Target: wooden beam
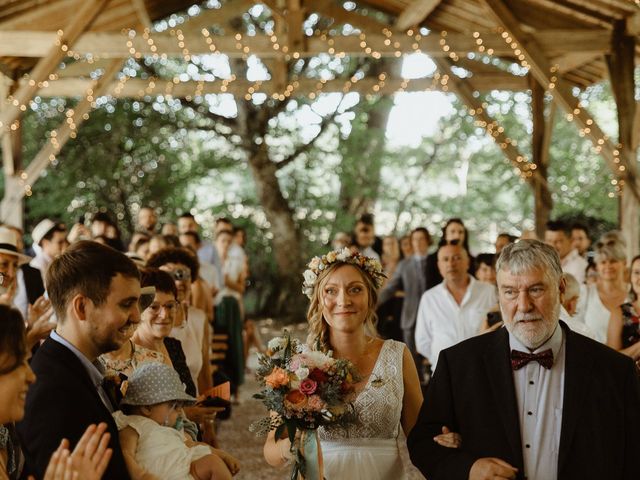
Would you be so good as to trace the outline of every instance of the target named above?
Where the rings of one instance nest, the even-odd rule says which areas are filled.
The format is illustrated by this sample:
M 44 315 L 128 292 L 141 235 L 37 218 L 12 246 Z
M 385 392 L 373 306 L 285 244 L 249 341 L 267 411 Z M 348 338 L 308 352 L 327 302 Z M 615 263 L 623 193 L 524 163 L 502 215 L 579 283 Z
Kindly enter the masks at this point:
M 204 28 L 208 28 L 214 25 L 218 25 L 225 26 L 230 21 L 242 15 L 252 6 L 256 3 L 254 0 L 233 0 L 226 3 L 219 9 L 207 9 L 202 11 L 198 16 L 192 17 L 184 24 L 186 29 L 191 29 L 194 31 Z
M 146 7 L 144 0 L 131 0 L 133 4 L 141 24 L 145 28 L 151 30 L 152 26 L 152 22 Z
M 122 67 L 122 60 L 113 60 L 110 66 L 98 80 L 92 81 L 86 95 L 74 108 L 67 111 L 66 119 L 58 127 L 55 131 L 55 136 L 49 139 L 29 164 L 21 176 L 25 186 L 22 192 L 23 196 L 28 191 L 38 179 L 40 174 L 55 157 L 70 138 L 75 138 L 78 128 L 88 117 L 95 104 L 95 99 L 109 93 L 114 86 L 112 80 Z
M 507 39 L 511 39 L 511 45 L 520 50 L 530 68 L 531 73 L 541 85 L 545 85 L 559 104 L 571 117 L 581 130 L 582 134 L 591 140 L 596 150 L 600 152 L 607 162 L 612 172 L 616 175 L 622 175 L 629 180 L 628 185 L 636 197 L 640 198 L 640 192 L 636 185 L 634 174 L 635 170 L 629 165 L 623 165 L 623 171 L 621 172 L 619 163 L 621 159 L 616 156 L 617 150 L 592 117 L 573 95 L 570 87 L 560 78 L 557 66 L 553 66 L 536 40 L 524 32 L 519 23 L 503 0 L 481 0 L 487 10 L 504 30 Z
M 4 180 L 4 195 L 0 207 L 0 221 L 22 228 L 23 223 L 23 215 L 24 209 L 22 203 L 18 198 L 21 190 L 17 173 L 21 168 L 22 164 L 22 129 L 19 125 L 15 130 L 6 131 L 1 134 Z M 0 111 L 8 105 L 4 100 L 8 97 L 15 85 L 11 79 L 0 74 Z
M 395 33 L 401 33 L 394 27 L 381 22 L 370 16 L 366 16 L 353 11 L 346 10 L 341 6 L 337 4 L 334 0 L 306 0 L 305 5 L 308 12 L 312 13 L 314 12 L 333 19 L 336 24 L 348 24 L 370 34 L 371 33 L 379 34 L 383 29 L 387 29 Z
M 403 31 L 408 29 L 413 26 L 417 26 L 421 23 L 438 7 L 442 0 L 414 0 L 407 5 L 398 17 L 395 23 L 396 28 Z
M 456 76 L 451 69 L 451 60 L 435 58 L 433 59 L 442 75 L 447 77 L 445 84 L 448 90 L 456 94 L 461 101 L 467 106 L 469 112 L 496 142 L 512 165 L 520 171 L 523 178 L 533 185 L 543 180 L 537 171 L 537 167 L 526 161 L 526 157 L 522 154 L 512 140 L 504 133 L 504 129 L 487 113 L 485 108 L 480 100 L 474 95 L 474 91 L 467 81 Z
M 610 34 L 605 31 L 581 31 L 553 30 L 536 32 L 536 40 L 545 56 L 551 57 L 569 53 L 588 53 L 602 55 L 610 52 Z M 126 33 L 98 32 L 87 32 L 79 38 L 73 46 L 73 51 L 81 55 L 91 54 L 103 58 L 129 58 L 131 47 L 145 55 L 151 55 L 147 42 L 140 33 L 131 39 Z M 366 33 L 366 42 L 374 50 L 378 51 L 384 56 L 394 56 L 398 50 L 405 53 L 415 51 L 414 44 L 424 53 L 434 56 L 448 56 L 441 44 L 442 36 L 436 31 L 417 40 L 404 34 L 392 35 L 390 39 L 380 31 Z M 0 31 L 0 56 L 38 57 L 47 55 L 56 39 L 56 33 L 39 31 Z M 272 40 L 267 35 L 245 36 L 240 45 L 233 35 L 211 35 L 216 52 L 237 58 L 247 55 L 241 47 L 248 46 L 250 53 L 262 57 L 278 57 L 287 55 L 280 49 L 274 49 Z M 362 40 L 356 35 L 326 37 L 316 36 L 306 37 L 307 49 L 300 52 L 300 56 L 311 56 L 328 52 L 329 48 L 354 56 L 370 56 L 360 44 Z M 468 34 L 449 32 L 446 37 L 446 44 L 458 54 L 477 53 L 476 39 Z M 182 50 L 173 34 L 167 32 L 153 34 L 152 38 L 159 52 L 174 56 L 182 56 Z M 201 33 L 190 28 L 183 31 L 184 41 L 192 54 L 211 54 L 211 48 Z M 496 32 L 481 32 L 485 47 L 493 49 L 495 56 L 514 58 L 514 52 Z M 280 45 L 286 45 L 290 40 L 286 36 L 277 39 Z M 126 45 L 130 39 L 133 46 Z
M 573 52 L 569 53 L 563 54 L 552 59 L 551 62 L 558 65 L 559 71 L 560 73 L 564 73 L 572 71 L 601 57 L 602 54 L 597 52 Z
M 221 80 L 211 81 L 190 81 L 174 84 L 172 80 L 144 80 L 135 78 L 127 81 L 123 88 L 113 95 L 118 98 L 138 98 L 147 96 L 168 95 L 178 98 L 194 97 L 200 95 L 227 93 L 244 96 L 248 91 L 270 95 L 284 91 L 277 87 L 278 83 L 274 81 L 253 82 L 241 79 L 230 82 Z M 466 83 L 475 91 L 505 90 L 510 91 L 522 91 L 527 89 L 527 77 L 519 77 L 504 73 L 500 74 L 490 73 L 486 74 L 480 73 L 466 79 Z M 66 78 L 49 82 L 49 86 L 40 90 L 37 94 L 43 98 L 58 97 L 78 97 L 90 87 L 91 80 L 86 78 Z M 398 78 L 387 78 L 377 92 L 387 94 L 399 91 L 415 92 L 441 89 L 440 83 L 432 78 L 424 78 L 409 80 Z M 322 82 L 316 79 L 305 78 L 294 82 L 294 95 L 303 95 L 320 90 L 324 92 L 341 92 L 345 84 L 345 79 L 335 79 Z M 378 79 L 366 77 L 352 85 L 350 91 L 359 92 L 371 91 L 374 85 L 378 83 Z
M 57 67 L 60 62 L 66 55 L 66 49 L 72 45 L 98 14 L 108 0 L 79 0 L 78 8 L 72 19 L 59 38 L 60 45 L 51 44 L 46 54 L 31 71 L 29 80 L 18 88 L 14 96 L 14 100 L 7 109 L 0 112 L 0 128 L 8 128 L 15 120 L 19 118 L 28 103 L 39 88 L 38 84 L 46 79 Z
M 621 164 L 628 168 L 622 195 L 620 218 L 622 231 L 626 242 L 628 258 L 632 258 L 637 254 L 640 247 L 638 222 L 640 215 L 640 199 L 632 194 L 638 188 L 637 171 L 637 151 L 634 147 L 634 133 L 633 129 L 636 115 L 635 84 L 634 72 L 635 66 L 635 38 L 625 34 L 625 21 L 619 21 L 615 23 L 612 39 L 612 53 L 606 57 L 610 77 L 610 81 L 617 108 L 619 139 L 618 137 Z
M 536 171 L 545 181 L 536 183 L 533 187 L 534 193 L 534 203 L 535 227 L 538 238 L 543 238 L 545 229 L 553 207 L 553 203 L 552 196 L 547 184 L 548 174 L 549 146 L 553 120 L 553 115 L 550 115 L 549 119 L 545 119 L 545 102 L 544 104 L 545 91 L 533 77 L 529 76 L 531 91 L 532 125 L 533 125 L 532 138 L 532 161 L 537 166 Z

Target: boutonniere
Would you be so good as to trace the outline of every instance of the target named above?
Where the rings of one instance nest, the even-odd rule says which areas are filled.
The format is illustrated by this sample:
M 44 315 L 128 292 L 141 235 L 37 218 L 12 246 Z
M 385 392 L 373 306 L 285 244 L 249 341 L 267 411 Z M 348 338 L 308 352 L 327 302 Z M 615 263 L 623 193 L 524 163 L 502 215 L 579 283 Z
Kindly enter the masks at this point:
M 385 384 L 385 380 L 378 376 L 375 376 L 371 383 L 373 387 L 379 388 Z

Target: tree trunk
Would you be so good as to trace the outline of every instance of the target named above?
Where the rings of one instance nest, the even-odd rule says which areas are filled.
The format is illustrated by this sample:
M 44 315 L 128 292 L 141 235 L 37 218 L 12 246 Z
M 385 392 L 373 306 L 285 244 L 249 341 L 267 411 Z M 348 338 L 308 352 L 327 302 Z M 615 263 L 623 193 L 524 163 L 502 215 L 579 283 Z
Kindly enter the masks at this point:
M 303 262 L 299 228 L 294 220 L 293 211 L 284 197 L 276 174 L 278 166 L 269 159 L 267 149 L 264 143 L 259 148 L 249 153 L 248 161 L 252 175 L 256 185 L 257 196 L 270 224 L 270 230 L 273 235 L 272 241 L 274 256 L 279 272 L 279 286 L 272 294 L 272 303 L 273 313 L 286 316 L 303 315 L 306 307 L 306 303 L 301 293 L 301 277 Z
M 339 196 L 339 203 L 341 210 L 338 214 L 334 228 L 339 230 L 348 228 L 353 225 L 354 219 L 365 213 L 371 212 L 377 199 L 381 182 L 382 158 L 384 153 L 386 141 L 386 129 L 393 102 L 391 97 L 382 97 L 367 114 L 366 129 L 366 142 L 358 152 L 358 159 L 343 158 L 341 173 L 342 178 Z M 400 76 L 401 62 L 396 59 L 383 59 L 371 65 L 370 75 L 376 77 L 380 75 L 386 75 L 386 79 Z

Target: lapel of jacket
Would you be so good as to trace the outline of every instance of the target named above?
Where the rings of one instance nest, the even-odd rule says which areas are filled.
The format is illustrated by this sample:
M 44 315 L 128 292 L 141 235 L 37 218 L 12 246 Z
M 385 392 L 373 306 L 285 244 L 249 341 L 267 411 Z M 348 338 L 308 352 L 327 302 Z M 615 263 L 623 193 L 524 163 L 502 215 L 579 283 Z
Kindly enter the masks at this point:
M 506 436 L 513 453 L 513 458 L 518 459 L 518 465 L 523 465 L 522 449 L 519 418 L 512 371 L 510 365 L 508 332 L 505 328 L 501 328 L 494 334 L 488 334 L 493 336 L 492 342 L 489 346 L 484 356 L 484 360 L 488 378 L 494 398 L 494 403 L 497 407 Z
M 585 348 L 585 342 L 575 333 L 570 330 L 564 322 L 560 321 L 566 337 L 565 346 L 565 369 L 563 403 L 562 417 L 558 464 L 558 472 L 561 472 L 567 457 L 580 413 L 585 398 L 589 398 L 586 390 L 591 382 L 589 373 L 592 369 L 593 358 Z
M 41 346 L 42 354 L 46 355 L 53 362 L 63 363 L 66 367 L 71 372 L 73 377 L 83 384 L 92 394 L 110 417 L 110 412 L 104 404 L 97 390 L 84 366 L 72 351 L 65 346 L 48 337 Z M 118 407 L 115 404 L 114 408 Z

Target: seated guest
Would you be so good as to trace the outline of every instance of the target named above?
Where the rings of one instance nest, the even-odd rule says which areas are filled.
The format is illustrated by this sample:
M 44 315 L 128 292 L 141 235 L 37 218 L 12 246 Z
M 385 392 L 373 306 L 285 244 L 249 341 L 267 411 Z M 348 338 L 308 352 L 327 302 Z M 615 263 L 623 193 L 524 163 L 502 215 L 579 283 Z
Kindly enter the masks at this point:
M 585 277 L 585 271 L 587 266 L 587 262 L 572 245 L 571 236 L 571 230 L 568 224 L 562 221 L 548 221 L 544 236 L 545 242 L 554 248 L 560 257 L 563 272 L 571 273 L 577 280 L 580 284 L 584 283 Z
M 174 281 L 168 273 L 154 268 L 146 268 L 141 271 L 141 284 L 143 288 L 153 287 L 155 291 L 152 301 L 141 313 L 141 322 L 133 333 L 132 340 L 134 344 L 132 351 L 143 349 L 151 351 L 160 355 L 159 360 L 173 367 L 179 375 L 186 388 L 186 392 L 192 396 L 196 396 L 196 386 L 190 372 L 181 341 L 175 338 L 170 337 L 180 305 L 177 299 L 177 292 Z M 103 358 L 109 367 L 115 369 L 120 373 L 125 373 L 124 369 L 116 369 L 117 365 L 109 357 Z M 153 359 L 150 355 L 147 359 Z
M 586 226 L 582 224 L 578 223 L 574 223 L 571 230 L 571 239 L 573 248 L 577 250 L 580 255 L 584 258 L 586 258 L 589 252 L 589 248 L 591 245 L 591 240 L 589 236 L 588 230 Z
M 171 336 L 181 341 L 193 381 L 197 387 L 197 391 L 201 393 L 212 387 L 212 379 L 210 369 L 210 352 L 211 336 L 209 324 L 203 311 L 192 306 L 190 302 L 192 279 L 198 278 L 199 263 L 197 257 L 188 250 L 183 248 L 166 248 L 148 258 L 147 266 L 166 271 L 173 278 L 176 289 L 179 307 L 176 312 L 174 325 L 171 331 Z
M 438 244 L 438 249 L 427 257 L 427 283 L 426 288 L 429 289 L 441 283 L 443 279 L 438 264 L 438 250 L 444 245 L 450 244 L 448 242 L 456 241 L 460 243 L 466 251 L 469 259 L 468 270 L 469 275 L 474 275 L 475 260 L 470 251 L 469 244 L 469 234 L 468 230 L 464 224 L 462 219 L 458 218 L 449 218 L 442 228 L 440 240 Z
M 575 318 L 581 290 L 581 288 L 574 276 L 568 273 L 563 273 L 563 278 L 566 283 L 565 292 L 560 311 L 560 319 L 564 321 L 569 327 L 571 330 L 593 339 L 595 338 L 593 331 L 583 322 Z
M 475 260 L 475 277 L 478 281 L 491 284 L 496 286 L 496 275 L 494 263 L 495 261 L 495 255 L 490 253 L 482 253 L 477 256 Z
M 191 441 L 185 434 L 182 428 L 184 417 L 182 406 L 196 403 L 196 399 L 184 392 L 183 385 L 177 373 L 169 366 L 159 363 L 149 363 L 136 370 L 129 380 L 126 393 L 121 403 L 122 411 L 114 412 L 114 417 L 119 429 L 119 435 L 128 469 L 133 480 L 164 479 L 229 480 L 238 470 L 238 463 L 236 459 L 222 451 L 213 448 L 205 444 Z
M 500 253 L 503 248 L 511 243 L 514 243 L 517 239 L 517 237 L 508 233 L 503 233 L 499 233 L 495 241 L 495 251 L 496 255 Z
M 628 289 L 626 282 L 626 250 L 625 245 L 617 235 L 609 233 L 596 243 L 594 259 L 598 276 L 595 285 L 590 285 L 582 290 L 578 304 L 576 318 L 585 323 L 594 333 L 597 341 L 605 343 L 607 339 L 608 324 L 612 313 L 627 301 Z
M 28 357 L 24 322 L 18 311 L 5 305 L 0 305 L 0 370 L 0 478 L 11 480 L 19 478 L 22 472 L 24 457 L 15 433 L 14 422 L 20 421 L 24 415 L 24 394 L 35 381 L 35 377 L 27 361 Z M 44 480 L 65 479 L 71 478 L 92 480 L 101 478 L 112 454 L 111 449 L 106 448 L 109 434 L 105 433 L 106 424 L 102 423 L 97 427 L 93 425 L 89 426 L 73 452 L 69 452 L 69 444 L 67 440 L 62 441 L 52 456 L 47 468 Z M 73 463 L 67 461 L 70 456 Z
M 609 322 L 607 336 L 607 345 L 631 357 L 638 362 L 640 359 L 640 315 L 637 313 L 640 312 L 640 256 L 635 256 L 631 262 L 629 302 L 623 303 L 620 307 L 613 310 Z
M 68 438 L 72 445 L 76 443 L 90 424 L 106 423 L 111 436 L 110 445 L 113 451 L 112 459 L 105 473 L 105 479 L 121 480 L 129 478 L 118 438 L 116 425 L 111 416 L 114 407 L 108 393 L 110 389 L 103 383 L 103 372 L 97 359 L 101 354 L 119 349 L 130 336 L 131 328 L 141 321 L 137 303 L 140 295 L 139 272 L 134 263 L 121 253 L 92 241 L 78 241 L 52 262 L 47 271 L 46 286 L 58 320 L 56 329 L 37 351 L 30 363 L 39 381 L 27 392 L 25 417 L 17 426 L 20 441 L 24 448 L 27 474 L 42 478 L 50 457 L 63 438 Z
M 29 264 L 40 271 L 44 282 L 46 271 L 53 259 L 62 254 L 68 245 L 67 238 L 67 230 L 63 223 L 56 223 L 49 219 L 44 219 L 36 225 L 32 233 L 32 237 L 34 246 L 35 256 Z

